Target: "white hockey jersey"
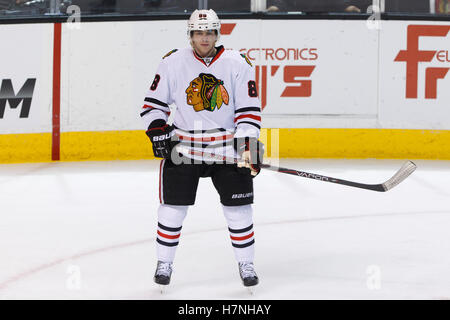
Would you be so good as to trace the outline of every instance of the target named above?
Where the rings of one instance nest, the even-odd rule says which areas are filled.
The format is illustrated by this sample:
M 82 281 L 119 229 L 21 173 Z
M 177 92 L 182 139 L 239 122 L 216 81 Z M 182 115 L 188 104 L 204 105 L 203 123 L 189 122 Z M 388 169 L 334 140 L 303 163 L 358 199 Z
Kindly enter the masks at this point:
M 172 122 L 183 147 L 188 147 L 192 150 L 205 150 L 217 154 L 230 155 L 229 151 L 233 137 L 259 137 L 261 121 L 261 111 L 260 102 L 257 94 L 254 69 L 247 57 L 234 50 L 226 50 L 220 45 L 216 54 L 209 64 L 199 57 L 192 48 L 177 49 L 173 50 L 164 56 L 157 70 L 154 80 L 147 93 L 140 114 L 147 129 L 151 122 L 157 119 L 167 120 L 170 113 L 169 105 L 176 104 L 176 111 Z

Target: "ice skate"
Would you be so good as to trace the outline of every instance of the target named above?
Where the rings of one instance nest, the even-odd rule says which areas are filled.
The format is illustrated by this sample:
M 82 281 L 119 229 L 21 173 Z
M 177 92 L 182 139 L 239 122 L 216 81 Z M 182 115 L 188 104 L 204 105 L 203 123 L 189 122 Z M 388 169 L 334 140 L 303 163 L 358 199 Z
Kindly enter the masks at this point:
M 172 271 L 172 263 L 170 262 L 166 262 L 158 261 L 157 266 L 154 277 L 154 282 L 159 285 L 160 291 L 162 293 L 164 293 L 167 286 L 170 282 Z
M 246 287 L 248 292 L 251 296 L 255 295 L 256 291 L 256 286 L 252 286 L 250 287 Z
M 250 293 L 253 294 L 254 292 L 254 286 L 256 286 L 259 282 L 259 280 L 255 271 L 253 263 L 249 262 L 239 262 L 239 272 L 244 286 L 248 288 Z

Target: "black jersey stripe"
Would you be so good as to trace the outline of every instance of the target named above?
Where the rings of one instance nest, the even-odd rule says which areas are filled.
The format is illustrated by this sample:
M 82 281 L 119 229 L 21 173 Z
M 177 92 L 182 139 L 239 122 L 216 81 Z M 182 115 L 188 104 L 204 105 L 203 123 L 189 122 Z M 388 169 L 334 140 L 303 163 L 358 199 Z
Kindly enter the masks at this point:
M 227 141 L 211 144 L 204 144 L 197 142 L 192 142 L 186 141 L 188 142 L 183 141 L 179 143 L 182 146 L 190 147 L 195 148 L 203 148 L 201 149 L 209 148 L 213 149 L 214 148 L 225 147 L 229 146 L 233 146 L 233 140 L 225 140 Z
M 152 108 L 150 108 L 147 110 L 141 113 L 140 116 L 142 117 L 148 113 L 152 111 L 156 111 L 155 110 L 166 113 L 167 115 L 167 112 L 163 110 L 156 108 L 150 107 Z
M 146 97 L 144 100 L 144 101 L 156 104 L 157 105 L 162 106 L 168 108 L 169 108 L 168 104 L 165 103 L 159 100 L 152 98 Z
M 147 110 L 141 113 L 140 116 L 142 117 L 153 110 L 155 109 L 150 109 L 148 110 Z
M 192 130 L 188 131 L 183 129 L 177 128 L 179 127 L 174 126 L 174 128 L 180 131 L 192 134 L 198 134 L 202 133 L 202 134 L 206 133 L 208 134 L 212 134 L 220 132 L 224 132 L 227 131 L 226 129 L 222 128 L 211 129 L 205 130 Z
M 232 246 L 238 248 L 245 248 L 250 246 L 254 244 L 255 242 L 255 241 L 253 238 L 250 242 L 243 244 L 236 244 L 232 242 Z
M 176 246 L 180 243 L 179 242 L 175 242 L 171 243 L 163 241 L 158 238 L 155 240 L 160 244 L 165 246 L 172 247 Z
M 250 231 L 253 227 L 253 224 L 248 227 L 241 229 L 234 229 L 228 228 L 230 233 L 242 233 Z
M 249 124 L 254 126 L 258 128 L 259 129 L 261 129 L 261 126 L 255 123 L 247 121 L 239 121 L 237 124 L 237 125 L 245 123 L 245 124 Z
M 158 222 L 158 227 L 166 231 L 173 232 L 177 232 L 181 231 L 182 227 L 180 227 L 174 228 L 165 226 Z
M 253 111 L 251 112 L 261 112 L 261 111 L 259 107 L 245 107 L 243 108 L 242 108 L 235 110 L 235 113 L 240 113 Z

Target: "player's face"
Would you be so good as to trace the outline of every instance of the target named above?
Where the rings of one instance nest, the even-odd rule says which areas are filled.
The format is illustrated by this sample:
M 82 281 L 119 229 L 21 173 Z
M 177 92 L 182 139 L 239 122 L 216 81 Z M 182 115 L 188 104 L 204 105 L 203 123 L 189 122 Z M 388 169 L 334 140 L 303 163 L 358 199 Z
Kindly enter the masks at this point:
M 214 48 L 214 46 L 217 40 L 217 36 L 214 30 L 209 30 L 205 31 L 194 31 L 192 37 L 191 36 L 192 44 L 194 49 L 200 56 L 205 57 L 212 53 Z

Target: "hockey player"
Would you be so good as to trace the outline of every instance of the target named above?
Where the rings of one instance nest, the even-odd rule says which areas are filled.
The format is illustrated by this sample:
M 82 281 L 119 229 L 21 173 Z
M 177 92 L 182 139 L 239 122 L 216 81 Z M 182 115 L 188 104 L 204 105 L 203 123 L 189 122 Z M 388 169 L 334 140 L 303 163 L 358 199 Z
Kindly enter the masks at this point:
M 213 10 L 195 10 L 189 18 L 187 32 L 191 47 L 173 50 L 166 54 L 161 61 L 153 82 L 148 91 L 140 114 L 147 129 L 146 133 L 151 140 L 155 157 L 161 157 L 159 189 L 160 205 L 158 210 L 157 251 L 158 260 L 154 280 L 157 284 L 167 285 L 170 281 L 175 253 L 180 237 L 183 221 L 190 205 L 194 205 L 199 177 L 210 177 L 220 197 L 224 215 L 227 221 L 231 240 L 243 285 L 249 287 L 258 284 L 258 278 L 254 268 L 254 240 L 252 210 L 253 196 L 253 178 L 260 172 L 258 164 L 262 162 L 263 145 L 258 141 L 261 121 L 260 101 L 257 94 L 253 68 L 249 60 L 238 52 L 233 50 L 225 50 L 223 46 L 215 46 L 220 36 L 221 21 Z M 237 165 L 228 163 L 212 163 L 203 160 L 206 153 L 220 154 L 239 158 Z M 177 105 L 172 126 L 167 123 L 171 104 Z M 183 151 L 184 160 L 181 164 L 173 159 L 179 155 L 181 147 Z

